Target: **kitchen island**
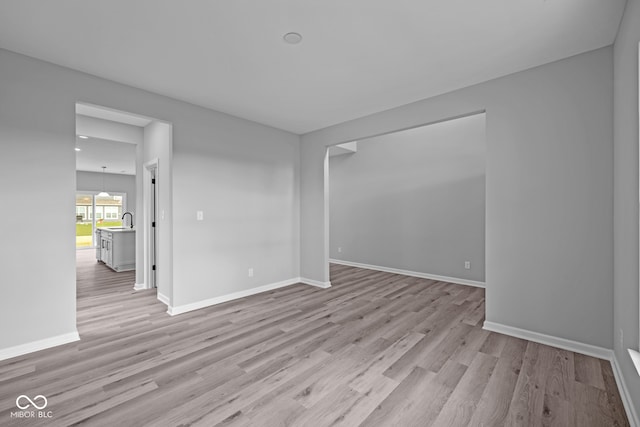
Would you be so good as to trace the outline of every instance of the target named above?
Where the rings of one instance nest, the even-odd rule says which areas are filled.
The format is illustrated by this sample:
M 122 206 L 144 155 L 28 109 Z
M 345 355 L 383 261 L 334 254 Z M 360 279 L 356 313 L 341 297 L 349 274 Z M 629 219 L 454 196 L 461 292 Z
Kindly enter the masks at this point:
M 105 228 L 97 228 L 95 232 L 96 240 L 96 260 L 103 263 L 112 269 L 117 272 L 135 270 L 135 229 L 127 227 L 109 227 Z

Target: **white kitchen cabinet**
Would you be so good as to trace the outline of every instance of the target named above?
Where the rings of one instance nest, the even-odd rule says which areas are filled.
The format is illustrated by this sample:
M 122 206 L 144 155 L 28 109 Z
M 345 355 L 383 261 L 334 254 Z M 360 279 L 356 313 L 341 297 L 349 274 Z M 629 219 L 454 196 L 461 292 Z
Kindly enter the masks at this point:
M 97 261 L 102 261 L 101 251 L 102 247 L 101 234 L 101 229 L 97 228 L 95 231 L 94 246 L 95 244 L 96 253 L 96 257 Z
M 105 263 L 109 267 L 113 268 L 112 257 L 112 246 L 113 240 L 112 242 L 111 234 L 103 231 L 101 234 L 101 261 Z
M 100 229 L 100 237 L 99 248 L 96 252 L 97 257 L 99 252 L 99 260 L 116 272 L 126 271 L 135 269 L 135 230 L 127 228 L 117 228 L 106 228 Z

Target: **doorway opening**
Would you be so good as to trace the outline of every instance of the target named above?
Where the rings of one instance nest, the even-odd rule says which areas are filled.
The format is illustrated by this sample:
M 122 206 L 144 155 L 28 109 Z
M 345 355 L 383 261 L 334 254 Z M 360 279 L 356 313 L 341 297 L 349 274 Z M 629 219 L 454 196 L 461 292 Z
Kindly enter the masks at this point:
M 157 290 L 158 299 L 170 306 L 172 296 L 170 240 L 172 234 L 171 211 L 171 188 L 172 124 L 148 117 L 85 103 L 76 103 L 76 146 L 77 156 L 76 237 L 77 247 L 95 248 L 98 253 L 96 231 L 104 228 L 108 238 L 112 238 L 113 255 L 115 260 L 117 237 L 128 243 L 126 253 L 131 253 L 132 260 L 126 262 L 127 270 L 134 269 L 132 283 L 134 290 Z M 122 278 L 126 276 L 118 266 L 110 265 L 111 270 Z M 161 161 L 163 165 L 162 176 L 158 166 Z M 121 238 L 125 232 L 128 238 Z M 101 168 L 103 173 L 95 173 Z M 80 257 L 86 261 L 89 257 Z
M 485 287 L 485 189 L 486 157 L 485 112 L 478 112 L 466 116 L 411 128 L 328 147 L 325 159 L 325 204 L 327 268 L 333 263 L 479 287 Z

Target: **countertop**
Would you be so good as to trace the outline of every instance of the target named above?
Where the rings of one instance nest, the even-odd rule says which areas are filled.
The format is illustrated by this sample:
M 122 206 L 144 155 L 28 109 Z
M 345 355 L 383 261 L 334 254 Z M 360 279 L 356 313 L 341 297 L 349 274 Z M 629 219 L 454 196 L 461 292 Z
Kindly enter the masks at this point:
M 107 231 L 116 233 L 131 232 L 135 232 L 136 230 L 135 228 L 125 227 L 106 227 L 102 228 L 98 227 L 97 230 L 103 231 Z

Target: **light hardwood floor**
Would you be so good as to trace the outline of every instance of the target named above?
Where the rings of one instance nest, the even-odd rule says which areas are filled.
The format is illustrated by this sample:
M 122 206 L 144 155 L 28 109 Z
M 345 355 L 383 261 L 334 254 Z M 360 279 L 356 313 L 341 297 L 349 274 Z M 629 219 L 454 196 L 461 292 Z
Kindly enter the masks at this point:
M 331 266 L 332 289 L 323 290 L 304 285 L 292 286 L 173 317 L 168 316 L 153 291 L 133 292 L 134 273 L 115 273 L 94 261 L 92 251 L 78 251 L 78 342 L 0 362 L 0 425 L 183 426 L 444 426 L 628 426 L 609 362 L 482 330 L 485 294 L 482 289 L 336 265 Z M 53 418 L 47 420 L 10 419 L 17 395 L 46 395 Z

